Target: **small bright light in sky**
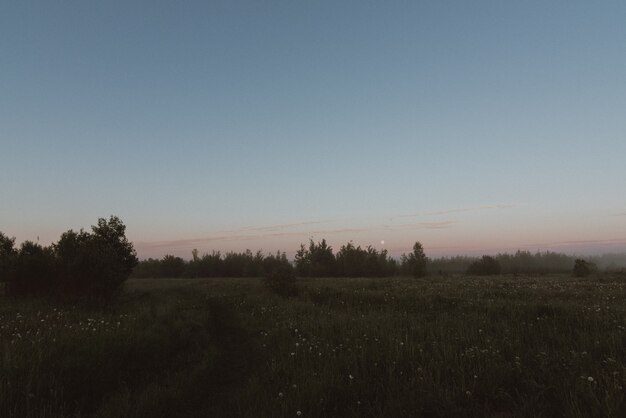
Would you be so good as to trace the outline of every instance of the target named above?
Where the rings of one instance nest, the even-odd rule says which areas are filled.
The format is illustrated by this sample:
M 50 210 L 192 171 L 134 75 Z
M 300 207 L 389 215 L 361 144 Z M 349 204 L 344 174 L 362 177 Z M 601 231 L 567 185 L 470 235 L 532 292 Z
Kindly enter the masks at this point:
M 382 239 L 380 242 L 381 245 L 384 245 L 385 243 L 384 239 L 383 241 Z
M 167 253 L 190 257 L 193 247 L 202 252 L 256 249 L 294 253 L 301 243 L 324 238 L 336 249 L 349 241 L 367 247 L 385 236 L 392 256 L 411 251 L 414 241 L 421 241 L 428 255 L 477 254 L 524 249 L 582 253 L 626 250 L 626 195 L 624 191 L 626 143 L 626 2 L 595 2 L 571 0 L 510 2 L 464 1 L 364 2 L 360 1 L 270 2 L 214 1 L 166 2 L 112 0 L 104 2 L 2 2 L 0 17 L 0 231 L 23 241 L 41 236 L 42 244 L 53 242 L 67 229 L 89 228 L 99 217 L 120 216 L 141 257 L 161 257 Z

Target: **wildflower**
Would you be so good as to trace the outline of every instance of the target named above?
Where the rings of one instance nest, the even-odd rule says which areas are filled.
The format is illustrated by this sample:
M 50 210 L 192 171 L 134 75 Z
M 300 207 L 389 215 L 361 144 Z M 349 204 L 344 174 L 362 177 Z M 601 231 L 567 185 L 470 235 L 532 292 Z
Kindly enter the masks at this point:
M 353 380 L 354 378 L 354 376 L 350 374 L 348 376 L 350 380 Z
M 588 378 L 587 376 L 587 381 L 591 383 L 595 382 L 594 381 L 593 377 L 589 376 Z
M 296 413 L 297 416 L 301 416 L 302 414 L 302 413 L 299 409 Z
M 282 398 L 284 396 L 283 392 L 279 392 L 278 395 L 278 397 Z

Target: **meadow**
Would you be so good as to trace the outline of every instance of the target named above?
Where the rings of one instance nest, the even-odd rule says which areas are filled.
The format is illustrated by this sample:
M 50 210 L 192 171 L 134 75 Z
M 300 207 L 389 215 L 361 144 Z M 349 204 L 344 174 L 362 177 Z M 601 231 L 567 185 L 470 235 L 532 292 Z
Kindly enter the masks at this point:
M 257 417 L 547 416 L 551 417 L 626 416 L 624 390 L 626 379 L 626 277 L 618 275 L 579 279 L 565 276 L 508 276 L 485 278 L 463 276 L 414 278 L 298 278 L 298 294 L 288 298 L 269 293 L 260 279 L 129 279 L 119 300 L 106 308 L 59 304 L 50 301 L 0 298 L 0 417 L 50 417 L 73 416 L 117 417 L 230 416 Z

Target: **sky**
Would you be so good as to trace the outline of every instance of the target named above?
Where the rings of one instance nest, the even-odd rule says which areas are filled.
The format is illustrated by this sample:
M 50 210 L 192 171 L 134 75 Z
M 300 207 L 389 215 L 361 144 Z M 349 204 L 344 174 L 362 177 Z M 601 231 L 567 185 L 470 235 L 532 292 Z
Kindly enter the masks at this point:
M 325 238 L 335 249 L 349 241 L 400 255 L 420 240 L 428 255 L 487 254 L 520 249 L 585 254 L 626 251 L 626 2 L 620 1 L 310 1 L 10 1 L 0 2 L 0 231 L 21 241 L 54 242 L 67 229 L 88 229 L 101 217 L 120 216 L 141 259 L 172 254 L 190 258 L 193 247 L 201 251 L 282 250 L 292 256 L 301 243 Z

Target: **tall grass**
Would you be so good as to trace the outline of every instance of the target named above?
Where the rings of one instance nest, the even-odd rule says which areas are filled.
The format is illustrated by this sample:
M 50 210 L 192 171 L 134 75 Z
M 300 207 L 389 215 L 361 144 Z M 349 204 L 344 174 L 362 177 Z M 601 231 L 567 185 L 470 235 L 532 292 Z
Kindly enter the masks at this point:
M 554 276 L 537 278 L 511 277 L 482 278 L 368 279 L 300 279 L 298 296 L 286 299 L 268 292 L 259 279 L 157 280 L 130 281 L 124 300 L 107 311 L 91 312 L 83 308 L 52 307 L 42 302 L 1 302 L 2 357 L 0 383 L 0 416 L 61 416 L 71 414 L 106 416 L 342 416 L 626 416 L 624 389 L 626 385 L 626 282 L 623 278 L 581 279 Z

